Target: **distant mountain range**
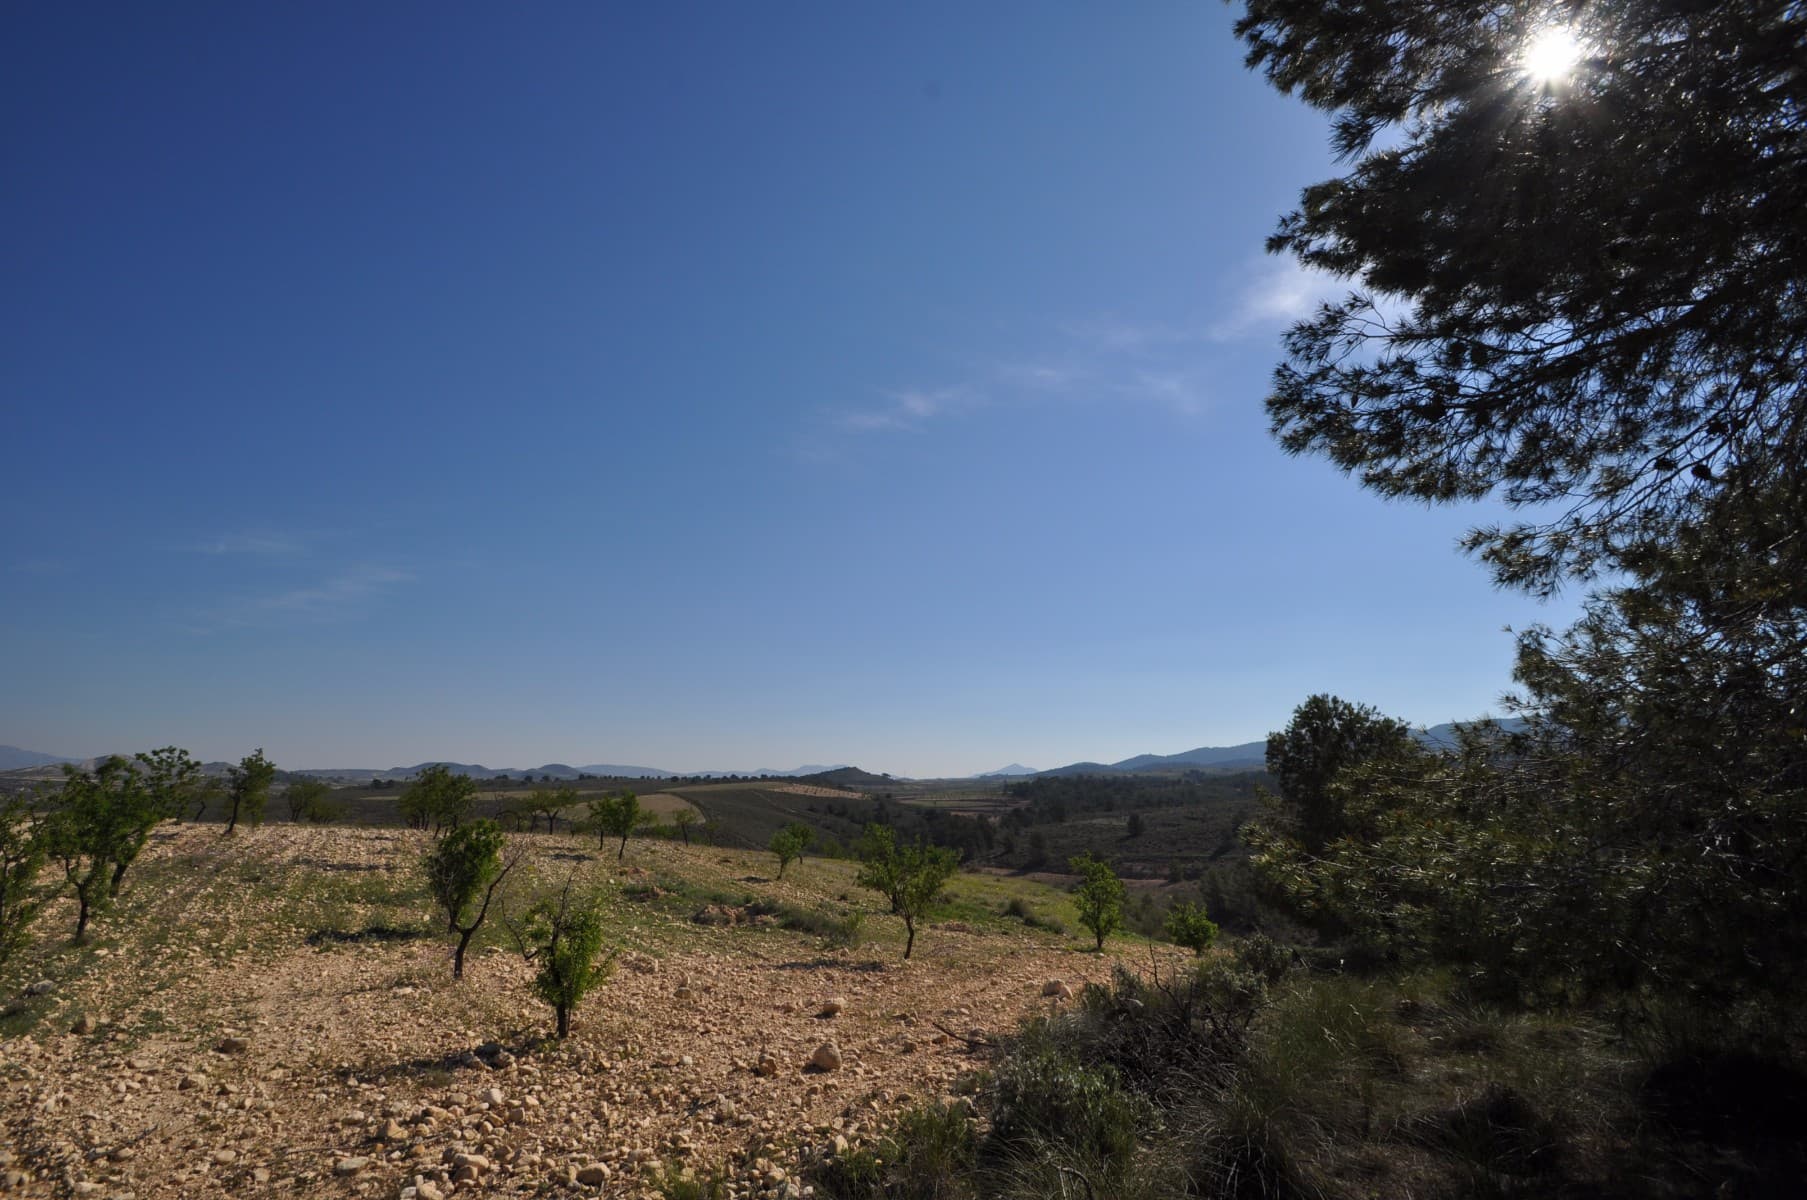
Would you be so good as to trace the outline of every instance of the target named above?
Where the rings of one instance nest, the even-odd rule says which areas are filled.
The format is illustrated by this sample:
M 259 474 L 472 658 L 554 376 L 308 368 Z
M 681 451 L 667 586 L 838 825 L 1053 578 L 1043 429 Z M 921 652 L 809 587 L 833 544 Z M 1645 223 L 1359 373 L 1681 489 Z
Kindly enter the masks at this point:
M 77 759 L 45 754 L 8 745 L 0 745 L 0 771 L 57 765 L 83 761 Z
M 656 779 L 686 777 L 798 777 L 839 770 L 839 766 L 805 765 L 790 770 L 762 769 L 751 771 L 718 770 L 679 772 L 661 768 L 616 764 L 593 764 L 576 766 L 560 763 L 551 763 L 532 768 L 490 768 L 483 765 L 443 761 L 429 761 L 410 766 L 387 768 L 299 768 L 292 773 L 334 781 L 347 782 L 375 779 L 391 782 L 411 780 L 428 766 L 443 765 L 456 774 L 464 774 L 476 779 L 494 779 L 504 776 L 514 779 L 528 778 L 567 781 L 582 777 Z
M 1208 768 L 1222 770 L 1255 770 L 1265 768 L 1266 744 L 1265 740 L 1224 747 L 1201 747 L 1170 755 L 1142 754 L 1114 763 L 1080 762 L 1036 773 L 1043 776 L 1058 776 L 1088 774 L 1115 774 L 1168 771 L 1178 768 Z M 1455 743 L 1456 722 L 1414 731 L 1414 735 L 1422 744 L 1439 747 L 1452 747 Z M 1510 731 L 1522 728 L 1526 722 L 1521 718 L 1509 718 L 1496 721 L 1503 728 Z M 990 775 L 1011 773 L 1008 767 Z
M 660 768 L 615 764 L 570 765 L 552 762 L 533 768 L 491 768 L 478 764 L 428 761 L 411 766 L 385 768 L 303 768 L 287 772 L 340 782 L 382 781 L 397 782 L 413 779 L 426 767 L 439 764 L 477 779 L 514 778 L 573 780 L 582 775 L 604 778 L 656 779 L 686 777 L 790 778 L 848 773 L 847 783 L 857 776 L 886 783 L 891 779 L 843 765 L 806 764 L 792 769 L 722 770 L 676 772 Z M 1257 770 L 1265 766 L 1265 741 L 1257 741 L 1222 747 L 1201 747 L 1173 754 L 1141 754 L 1113 763 L 1083 761 L 1040 771 L 1015 763 L 971 777 L 989 779 L 1092 774 L 1154 773 L 1188 769 Z M 0 771 L 40 770 L 66 763 L 91 763 L 97 760 L 67 758 L 0 744 Z M 1414 732 L 1422 743 L 1435 746 L 1453 746 L 1455 725 L 1448 723 Z M 1512 717 L 1498 723 L 1508 729 L 1523 728 L 1524 720 Z M 223 774 L 229 763 L 207 764 L 208 774 Z

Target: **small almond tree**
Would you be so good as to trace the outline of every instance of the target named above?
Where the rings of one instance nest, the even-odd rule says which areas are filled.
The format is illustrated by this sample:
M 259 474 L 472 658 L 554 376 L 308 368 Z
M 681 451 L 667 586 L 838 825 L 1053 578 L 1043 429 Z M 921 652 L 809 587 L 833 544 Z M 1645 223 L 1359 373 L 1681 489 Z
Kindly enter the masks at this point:
M 332 786 L 320 779 L 304 778 L 295 780 L 289 784 L 284 794 L 284 798 L 291 823 L 298 823 L 304 820 L 318 824 L 328 822 L 337 814 L 338 808 L 331 799 Z
M 129 851 L 132 833 L 146 805 L 141 776 L 128 760 L 115 755 L 99 763 L 92 772 L 65 765 L 63 786 L 55 798 L 43 830 L 45 850 L 62 865 L 65 883 L 77 903 L 76 943 L 84 942 L 91 919 L 108 905 L 113 896 L 111 884 L 118 856 Z
M 611 837 L 619 838 L 618 862 L 624 858 L 627 840 L 641 822 L 643 813 L 637 796 L 633 791 L 623 791 L 618 794 L 606 794 L 590 801 L 588 807 L 592 826 L 599 835 L 599 849 L 606 848 L 606 842 Z
M 813 838 L 813 832 L 808 826 L 798 822 L 792 822 L 775 833 L 769 843 L 769 849 L 778 858 L 779 866 L 777 878 L 781 881 L 790 862 L 800 860 Z
M 1083 878 L 1073 894 L 1081 923 L 1094 934 L 1096 941 L 1095 949 L 1101 953 L 1106 936 L 1122 927 L 1126 887 L 1109 865 L 1088 853 L 1069 860 L 1070 869 Z
M 699 814 L 693 809 L 687 807 L 676 810 L 672 816 L 672 823 L 680 835 L 685 845 L 690 845 L 690 830 L 699 822 Z
M 399 811 L 412 828 L 425 830 L 430 828 L 435 835 L 446 829 L 456 829 L 471 813 L 476 793 L 476 783 L 466 774 L 453 774 L 445 764 L 434 764 L 424 768 L 398 800 Z
M 28 929 L 42 907 L 43 898 L 36 887 L 36 879 L 45 857 L 46 846 L 41 829 L 33 824 L 30 810 L 22 797 L 15 795 L 0 803 L 0 967 L 23 946 Z
M 1168 938 L 1176 944 L 1194 951 L 1195 955 L 1201 956 L 1216 940 L 1220 932 L 1219 926 L 1208 918 L 1206 909 L 1201 905 L 1186 901 L 1173 907 L 1167 915 L 1164 930 Z
M 457 827 L 437 842 L 423 861 L 430 891 L 448 919 L 448 932 L 460 935 L 453 958 L 453 979 L 462 980 L 466 951 L 473 936 L 483 924 L 499 888 L 518 861 L 518 856 L 504 861 L 505 837 L 495 821 L 485 818 Z
M 140 854 L 155 826 L 166 820 L 179 820 L 190 804 L 205 793 L 206 782 L 201 765 L 184 749 L 168 746 L 134 755 L 142 771 L 142 797 L 136 818 L 122 834 L 121 845 L 117 848 L 109 896 L 117 896 L 125 873 Z
M 276 768 L 259 747 L 229 770 L 227 797 L 230 818 L 222 836 L 231 836 L 241 820 L 253 826 L 261 824 Z
M 907 935 L 904 959 L 910 959 L 913 948 L 917 920 L 926 915 L 945 884 L 958 868 L 958 859 L 952 850 L 923 843 L 900 847 L 896 843 L 894 831 L 888 826 L 874 824 L 867 827 L 860 849 L 863 866 L 857 878 L 859 885 L 881 892 L 890 900 L 893 912 L 904 919 Z
M 531 985 L 536 995 L 555 1010 L 557 1037 L 569 1037 L 571 1013 L 590 991 L 609 977 L 619 950 L 602 953 L 604 934 L 601 897 L 593 894 L 574 898 L 574 878 L 568 880 L 556 899 L 544 900 L 530 908 L 524 924 L 509 923 L 517 946 L 528 963 L 537 963 L 539 969 Z

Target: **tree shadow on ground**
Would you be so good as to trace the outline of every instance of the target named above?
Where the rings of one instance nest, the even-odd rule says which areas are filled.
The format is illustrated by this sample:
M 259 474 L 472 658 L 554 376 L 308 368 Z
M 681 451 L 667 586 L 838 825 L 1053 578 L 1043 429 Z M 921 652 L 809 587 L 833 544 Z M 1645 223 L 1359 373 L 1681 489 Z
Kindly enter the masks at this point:
M 330 872 L 378 872 L 386 869 L 383 864 L 365 863 L 347 863 L 315 858 L 297 857 L 292 865 Z
M 359 930 L 320 929 L 308 934 L 304 940 L 307 945 L 317 947 L 333 944 L 364 944 L 369 943 L 384 944 L 416 940 L 432 936 L 428 930 L 418 927 L 397 927 L 379 923 Z
M 887 964 L 878 960 L 851 961 L 826 957 L 818 957 L 811 960 L 794 960 L 775 964 L 775 969 L 795 971 L 828 969 L 871 973 L 887 971 Z

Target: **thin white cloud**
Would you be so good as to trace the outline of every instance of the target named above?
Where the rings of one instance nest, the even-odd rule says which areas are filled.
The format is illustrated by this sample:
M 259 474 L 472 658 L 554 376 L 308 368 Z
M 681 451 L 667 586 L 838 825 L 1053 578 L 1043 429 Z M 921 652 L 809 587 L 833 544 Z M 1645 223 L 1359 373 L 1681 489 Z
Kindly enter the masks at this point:
M 1227 281 L 1214 308 L 1182 319 L 1133 319 L 1112 312 L 1059 324 L 1049 344 L 1033 357 L 998 361 L 972 369 L 965 380 L 937 389 L 915 389 L 886 393 L 886 404 L 832 412 L 832 430 L 844 435 L 922 431 L 943 417 L 983 403 L 996 405 L 1107 402 L 1156 406 L 1187 419 L 1209 410 L 1212 394 L 1210 380 L 1219 373 L 1230 343 L 1272 335 L 1286 325 L 1310 316 L 1321 304 L 1347 288 L 1333 276 L 1304 268 L 1292 257 L 1252 259 Z
M 1159 405 L 1178 415 L 1188 417 L 1197 416 L 1207 408 L 1209 393 L 1193 371 L 1140 371 L 1123 381 L 1118 388 L 1119 393 L 1131 399 Z
M 1135 354 L 1198 341 L 1202 338 L 1198 331 L 1163 322 L 1136 322 L 1113 316 L 1104 316 L 1062 324 L 1061 330 L 1070 340 L 1098 351 L 1115 354 Z
M 366 614 L 373 603 L 398 585 L 413 581 L 413 574 L 396 568 L 381 566 L 359 566 L 335 573 L 310 584 L 273 591 L 236 595 L 217 607 L 199 614 L 199 620 L 193 627 L 198 632 L 225 629 L 267 628 L 287 625 L 323 623 L 355 619 Z
M 843 411 L 835 415 L 835 424 L 845 432 L 859 433 L 905 432 L 919 430 L 932 420 L 970 407 L 981 401 L 981 394 L 965 384 L 931 390 L 909 389 L 886 393 L 887 402 L 881 407 Z
M 1206 333 L 1212 341 L 1230 341 L 1290 324 L 1308 316 L 1326 299 L 1344 289 L 1344 285 L 1333 276 L 1306 268 L 1290 257 L 1264 259 L 1251 269 L 1230 311 L 1210 324 Z

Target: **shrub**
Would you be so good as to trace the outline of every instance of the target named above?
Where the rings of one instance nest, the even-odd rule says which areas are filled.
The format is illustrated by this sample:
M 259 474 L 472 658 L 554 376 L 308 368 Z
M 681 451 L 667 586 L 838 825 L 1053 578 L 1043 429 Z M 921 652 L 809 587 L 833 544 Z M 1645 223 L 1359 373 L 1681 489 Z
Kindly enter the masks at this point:
M 1192 903 L 1184 903 L 1174 907 L 1168 914 L 1164 927 L 1168 938 L 1176 944 L 1192 950 L 1201 957 L 1205 950 L 1215 943 L 1220 931 L 1218 925 L 1210 920 L 1203 907 Z
M 833 1157 L 812 1168 L 811 1177 L 821 1200 L 965 1200 L 979 1196 L 973 1177 L 978 1164 L 978 1146 L 972 1121 L 962 1105 L 925 1105 L 905 1112 L 891 1132 L 875 1145 Z
M 1242 939 L 1236 946 L 1235 957 L 1237 964 L 1244 970 L 1260 978 L 1269 986 L 1277 985 L 1291 970 L 1293 955 L 1290 949 L 1264 934 L 1256 933 Z
M 1121 1168 L 1134 1155 L 1137 1129 L 1148 1119 L 1149 1111 L 1122 1089 L 1117 1072 L 1109 1066 L 1089 1066 L 1055 1040 L 1030 1033 L 999 1068 L 995 1080 L 988 1149 L 1002 1153 L 1033 1153 L 1040 1146 L 1056 1144 L 1085 1161 Z

